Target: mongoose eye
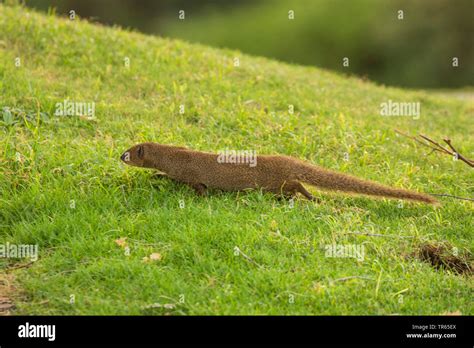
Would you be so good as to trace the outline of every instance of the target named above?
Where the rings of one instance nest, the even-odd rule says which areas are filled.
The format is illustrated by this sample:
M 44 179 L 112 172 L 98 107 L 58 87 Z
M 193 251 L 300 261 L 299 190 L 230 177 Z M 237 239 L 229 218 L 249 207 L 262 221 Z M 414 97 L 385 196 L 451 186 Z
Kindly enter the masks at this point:
M 144 150 L 143 146 L 139 146 L 137 154 L 138 154 L 138 158 L 141 159 L 142 159 L 144 154 Z

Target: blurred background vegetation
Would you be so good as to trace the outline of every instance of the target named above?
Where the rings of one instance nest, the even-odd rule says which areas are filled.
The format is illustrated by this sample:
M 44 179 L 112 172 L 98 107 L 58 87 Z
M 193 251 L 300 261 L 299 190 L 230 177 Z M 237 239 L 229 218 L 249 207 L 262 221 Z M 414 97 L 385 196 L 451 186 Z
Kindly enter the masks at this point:
M 383 84 L 416 88 L 456 88 L 474 85 L 474 0 L 259 0 L 61 0 L 25 0 L 26 5 L 45 11 L 55 10 L 57 14 L 67 15 L 72 8 L 78 16 L 109 25 L 118 25 L 149 33 L 220 47 L 234 48 L 250 54 L 259 55 L 297 64 L 312 65 L 362 76 Z M 178 10 L 185 10 L 185 21 L 178 18 Z M 350 58 L 350 67 L 343 67 L 343 57 Z M 459 58 L 459 66 L 455 68 L 452 64 L 453 57 Z M 290 10 L 294 11 L 294 21 L 287 18 Z M 399 10 L 403 11 L 403 20 L 398 19 Z

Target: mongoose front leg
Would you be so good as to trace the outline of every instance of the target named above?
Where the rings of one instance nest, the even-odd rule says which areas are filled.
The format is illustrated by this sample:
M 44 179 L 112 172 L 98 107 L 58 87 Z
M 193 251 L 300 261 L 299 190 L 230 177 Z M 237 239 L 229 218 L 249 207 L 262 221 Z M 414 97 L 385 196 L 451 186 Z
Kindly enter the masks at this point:
M 198 183 L 196 184 L 189 184 L 196 192 L 199 196 L 205 196 L 207 191 L 207 187 L 203 184 L 202 183 Z

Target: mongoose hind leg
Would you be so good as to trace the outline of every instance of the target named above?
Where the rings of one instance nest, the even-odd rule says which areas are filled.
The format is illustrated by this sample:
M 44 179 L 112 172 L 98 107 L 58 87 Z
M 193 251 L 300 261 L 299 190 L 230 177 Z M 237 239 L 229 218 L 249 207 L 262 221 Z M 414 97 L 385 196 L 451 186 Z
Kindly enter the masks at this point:
M 291 195 L 292 196 L 296 195 L 298 192 L 305 196 L 308 200 L 319 202 L 319 199 L 315 198 L 311 193 L 307 191 L 303 185 L 300 182 L 296 181 L 290 181 L 292 182 L 285 183 L 285 184 L 282 188 L 283 192 L 287 195 Z
M 291 194 L 281 193 L 276 195 L 276 199 L 279 201 L 288 201 L 295 198 L 296 196 L 296 194 Z

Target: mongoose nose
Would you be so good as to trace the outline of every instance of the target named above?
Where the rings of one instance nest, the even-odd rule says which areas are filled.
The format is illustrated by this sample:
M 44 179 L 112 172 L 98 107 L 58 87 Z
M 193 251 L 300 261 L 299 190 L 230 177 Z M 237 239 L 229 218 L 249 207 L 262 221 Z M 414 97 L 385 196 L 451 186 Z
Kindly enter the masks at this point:
M 125 157 L 126 153 L 123 153 L 120 158 L 122 161 L 125 161 Z

